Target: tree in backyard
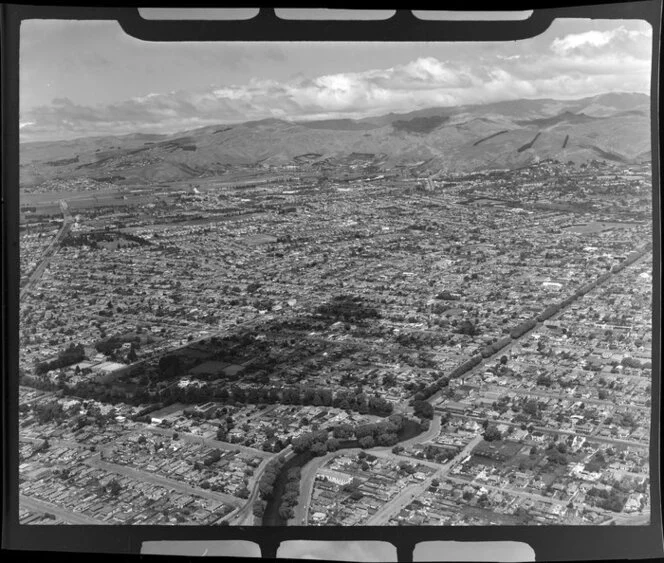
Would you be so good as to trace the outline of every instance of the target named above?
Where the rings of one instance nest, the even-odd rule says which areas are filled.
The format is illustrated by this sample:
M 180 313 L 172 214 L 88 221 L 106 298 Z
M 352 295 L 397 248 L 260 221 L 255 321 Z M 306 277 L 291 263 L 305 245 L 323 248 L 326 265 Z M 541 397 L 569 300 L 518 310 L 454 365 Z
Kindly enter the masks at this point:
M 483 436 L 485 441 L 489 442 L 494 441 L 498 441 L 502 439 L 502 434 L 495 425 L 489 425 L 486 429 Z
M 340 439 L 348 439 L 352 437 L 354 432 L 353 427 L 349 424 L 343 424 L 336 426 L 333 430 L 333 437 Z
M 332 452 L 338 450 L 339 446 L 340 443 L 338 439 L 333 437 L 334 438 L 329 438 L 326 443 L 326 447 L 328 451 Z
M 118 480 L 114 478 L 109 482 L 107 486 L 108 488 L 108 492 L 113 496 L 117 496 L 121 493 L 122 488 Z
M 429 403 L 425 401 L 414 401 L 413 406 L 415 415 L 421 418 L 428 419 L 432 419 L 434 412 L 433 406 Z
M 327 453 L 327 448 L 325 443 L 317 442 L 316 442 L 311 445 L 310 451 L 316 456 L 321 456 Z
M 293 509 L 289 506 L 282 504 L 279 508 L 279 516 L 284 520 L 288 520 L 294 517 L 294 513 Z
M 529 399 L 525 401 L 522 409 L 524 413 L 528 414 L 528 415 L 533 417 L 537 417 L 539 413 L 539 405 L 536 399 Z
M 397 443 L 398 439 L 396 433 L 383 433 L 378 436 L 376 440 L 379 446 L 391 446 Z
M 359 439 L 359 443 L 360 447 L 367 449 L 374 447 L 375 443 L 375 442 L 372 436 L 365 436 Z
M 180 373 L 181 368 L 181 364 L 179 356 L 170 354 L 164 356 L 159 360 L 158 367 L 159 372 L 162 378 L 166 378 L 175 377 Z

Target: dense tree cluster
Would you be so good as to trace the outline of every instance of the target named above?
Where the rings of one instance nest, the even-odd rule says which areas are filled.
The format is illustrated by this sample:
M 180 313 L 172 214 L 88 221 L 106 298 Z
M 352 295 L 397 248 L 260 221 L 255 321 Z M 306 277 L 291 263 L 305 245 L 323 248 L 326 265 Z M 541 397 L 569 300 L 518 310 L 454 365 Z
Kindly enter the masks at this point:
M 458 366 L 449 374 L 448 378 L 451 380 L 459 377 L 463 375 L 481 363 L 483 359 L 481 354 L 476 354 L 469 359 Z
M 376 446 L 390 446 L 398 443 L 398 433 L 405 427 L 407 420 L 402 414 L 393 414 L 386 420 L 380 422 L 365 424 L 354 427 L 348 424 L 343 424 L 338 426 L 333 429 L 333 436 L 338 439 L 345 440 L 355 437 L 358 441 L 360 447 L 367 449 Z
M 131 343 L 136 346 L 140 345 L 140 335 L 133 333 L 127 334 L 118 334 L 102 339 L 95 343 L 95 348 L 99 353 L 110 354 L 125 343 Z
M 503 438 L 502 434 L 495 425 L 489 424 L 485 429 L 483 436 L 484 440 L 488 442 L 499 441 Z
M 424 448 L 421 453 L 422 457 L 428 460 L 434 461 L 438 463 L 444 463 L 455 456 L 456 452 L 455 450 L 447 448 L 442 448 L 438 446 L 431 444 L 427 444 Z
M 62 246 L 76 247 L 87 246 L 93 249 L 98 249 L 100 242 L 110 243 L 124 239 L 129 242 L 119 244 L 126 246 L 131 242 L 139 245 L 146 246 L 153 245 L 150 241 L 134 234 L 123 232 L 109 232 L 97 231 L 98 232 L 80 233 L 70 233 L 62 242 Z
M 288 470 L 287 474 L 287 478 L 278 511 L 281 518 L 287 520 L 293 517 L 294 515 L 293 507 L 297 505 L 299 496 L 301 469 L 300 467 L 293 467 Z
M 81 344 L 76 345 L 72 343 L 67 348 L 58 353 L 58 357 L 51 360 L 38 363 L 35 370 L 38 375 L 44 374 L 52 370 L 66 367 L 79 362 L 85 359 L 85 353 L 84 346 Z
M 436 295 L 436 299 L 443 300 L 458 300 L 461 298 L 458 296 L 454 295 L 447 290 L 443 290 L 443 291 Z
M 422 386 L 415 394 L 411 403 L 412 406 L 415 401 L 422 401 L 427 399 L 434 395 L 438 391 L 449 386 L 449 377 L 441 377 L 428 386 Z
M 545 387 L 549 387 L 553 384 L 553 380 L 549 374 L 543 374 L 539 375 L 536 381 L 537 385 L 543 386 Z
M 536 326 L 537 322 L 534 318 L 521 323 L 515 327 L 511 329 L 509 333 L 511 337 L 515 339 L 518 338 Z
M 464 319 L 462 322 L 457 325 L 456 330 L 457 333 L 472 336 L 476 335 L 478 332 L 476 325 L 468 319 Z
M 420 418 L 429 419 L 433 418 L 434 411 L 433 406 L 429 402 L 420 400 L 413 401 L 414 414 Z
M 285 463 L 285 459 L 283 455 L 281 455 L 270 461 L 266 466 L 259 483 L 259 494 L 262 499 L 267 499 L 271 498 L 274 492 L 274 487 L 277 477 Z
M 540 407 L 539 402 L 535 399 L 526 399 L 522 406 L 522 411 L 530 417 L 537 418 L 541 417 L 540 411 Z
M 253 513 L 257 518 L 261 518 L 263 517 L 266 506 L 266 502 L 265 501 L 261 499 L 257 499 L 254 504 L 252 509 Z
M 35 406 L 34 412 L 40 424 L 45 424 L 54 420 L 60 422 L 64 420 L 67 416 L 61 404 L 57 400 L 53 400 L 47 403 L 40 403 Z
M 621 365 L 632 368 L 637 369 L 651 369 L 653 364 L 649 361 L 642 362 L 629 356 L 625 356 L 621 361 Z
M 615 512 L 621 512 L 625 505 L 626 499 L 626 495 L 620 491 L 615 486 L 608 490 L 594 487 L 588 491 L 588 496 L 596 498 L 596 504 L 601 508 Z
M 597 451 L 585 466 L 585 471 L 592 473 L 601 472 L 606 465 L 606 461 L 601 451 Z
M 565 444 L 561 442 L 557 444 L 550 443 L 546 450 L 546 453 L 549 464 L 556 465 L 566 465 L 569 461 Z
M 295 453 L 302 453 L 306 451 L 310 451 L 316 455 L 324 455 L 327 451 L 327 447 L 326 443 L 328 438 L 328 432 L 325 430 L 321 430 L 307 433 L 292 439 L 291 444 Z
M 491 356 L 499 351 L 506 346 L 511 342 L 511 337 L 504 337 L 482 348 L 481 352 L 480 352 L 483 358 L 487 358 Z
M 561 308 L 560 304 L 552 304 L 545 308 L 537 317 L 537 322 L 542 322 L 548 319 L 558 312 L 559 312 Z
M 351 322 L 360 321 L 366 319 L 376 319 L 381 318 L 379 311 L 374 307 L 364 304 L 359 296 L 344 295 L 340 295 L 334 297 L 329 303 L 323 304 L 316 309 L 316 313 L 320 316 L 335 322 L 338 321 Z

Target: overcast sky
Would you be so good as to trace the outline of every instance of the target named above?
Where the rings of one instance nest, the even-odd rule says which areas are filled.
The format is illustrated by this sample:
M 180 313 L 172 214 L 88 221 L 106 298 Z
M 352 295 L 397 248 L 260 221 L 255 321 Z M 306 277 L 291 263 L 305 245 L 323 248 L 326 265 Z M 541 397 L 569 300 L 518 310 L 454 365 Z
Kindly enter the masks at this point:
M 116 22 L 97 21 L 33 20 L 22 23 L 20 55 L 20 119 L 21 141 L 64 139 L 83 136 L 143 132 L 174 132 L 207 125 L 265 118 L 308 119 L 368 116 L 423 108 L 524 98 L 578 98 L 611 91 L 648 93 L 650 88 L 651 28 L 646 22 L 623 20 L 577 20 L 557 20 L 539 37 L 515 42 L 421 43 L 215 43 L 150 43 L 127 36 Z

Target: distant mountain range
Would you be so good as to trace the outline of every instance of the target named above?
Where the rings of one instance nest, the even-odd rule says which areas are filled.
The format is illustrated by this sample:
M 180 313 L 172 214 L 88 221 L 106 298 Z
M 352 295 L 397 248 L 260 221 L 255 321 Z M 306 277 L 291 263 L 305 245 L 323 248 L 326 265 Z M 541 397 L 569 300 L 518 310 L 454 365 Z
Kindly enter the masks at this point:
M 626 163 L 651 159 L 650 118 L 650 97 L 640 93 L 610 93 L 576 100 L 514 100 L 481 105 L 430 108 L 403 114 L 390 114 L 362 119 L 331 119 L 319 121 L 290 121 L 273 119 L 205 127 L 172 135 L 138 133 L 119 137 L 93 137 L 64 141 L 26 143 L 21 145 L 21 184 L 27 186 L 47 180 L 85 177 L 130 184 L 158 181 L 175 181 L 222 174 L 231 164 L 285 164 L 297 161 L 297 156 L 315 153 L 319 159 L 340 158 L 353 153 L 374 154 L 384 167 L 426 161 L 430 170 L 467 171 L 491 168 L 509 168 L 522 166 L 538 159 L 552 158 L 579 163 L 597 159 Z

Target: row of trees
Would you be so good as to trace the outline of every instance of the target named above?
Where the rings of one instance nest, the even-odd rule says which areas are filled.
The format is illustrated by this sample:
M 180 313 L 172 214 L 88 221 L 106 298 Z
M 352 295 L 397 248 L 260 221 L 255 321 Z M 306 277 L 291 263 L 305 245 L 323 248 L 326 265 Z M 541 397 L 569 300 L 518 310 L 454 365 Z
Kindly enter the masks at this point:
M 652 248 L 652 244 L 648 243 L 645 247 L 640 250 L 634 251 L 629 254 L 624 261 L 617 265 L 612 268 L 612 272 L 616 273 L 619 272 L 636 261 L 637 260 Z
M 85 358 L 85 353 L 84 346 L 81 344 L 76 345 L 72 343 L 68 347 L 60 352 L 57 357 L 51 360 L 41 362 L 37 364 L 35 370 L 38 375 L 44 374 L 52 370 L 66 367 L 84 360 Z
M 493 343 L 486 346 L 482 349 L 480 353 L 483 358 L 487 358 L 493 355 L 506 346 L 511 342 L 511 337 L 507 336 L 500 339 Z
M 328 451 L 334 451 L 338 448 L 338 440 L 331 438 L 334 441 L 330 443 L 330 448 L 328 449 L 328 430 L 321 430 L 307 433 L 292 439 L 291 444 L 295 453 L 301 453 L 309 451 L 316 456 L 324 455 Z
M 272 460 L 267 464 L 259 483 L 259 494 L 262 499 L 266 500 L 272 498 L 274 491 L 274 487 L 277 477 L 286 461 L 284 455 L 279 455 L 278 457 Z
M 132 334 L 121 334 L 115 335 L 102 339 L 95 343 L 95 348 L 99 353 L 109 354 L 127 342 L 131 343 L 133 347 L 140 347 L 141 337 L 133 332 Z
M 297 466 L 289 469 L 287 473 L 287 477 L 284 490 L 278 510 L 280 516 L 284 521 L 294 517 L 294 512 L 293 507 L 297 505 L 299 496 L 301 473 L 301 468 Z
M 621 363 L 624 367 L 628 367 L 636 369 L 652 369 L 652 361 L 647 361 L 641 362 L 641 361 L 631 357 L 627 356 L 622 359 Z
M 518 338 L 536 326 L 538 320 L 534 319 L 529 320 L 525 321 L 516 326 L 511 329 L 509 333 L 511 338 L 516 339 Z
M 238 402 L 257 403 L 326 406 L 356 411 L 362 414 L 375 414 L 379 416 L 387 416 L 393 411 L 393 404 L 379 396 L 368 396 L 359 389 L 354 391 L 346 389 L 334 391 L 325 388 L 305 387 L 287 387 L 283 388 L 263 386 L 259 388 L 252 388 L 245 390 L 237 385 L 231 388 L 231 397 Z
M 119 239 L 125 239 L 131 242 L 144 246 L 151 246 L 153 243 L 139 236 L 129 233 L 121 233 L 113 231 L 104 232 L 98 231 L 97 232 L 70 234 L 61 242 L 63 246 L 75 247 L 88 246 L 93 249 L 99 248 L 99 242 L 113 242 Z
M 614 487 L 609 490 L 596 488 L 594 487 L 588 491 L 588 495 L 596 499 L 596 505 L 603 509 L 615 512 L 621 512 L 625 505 L 626 499 L 626 495 L 622 493 Z
M 389 446 L 394 445 L 399 441 L 398 434 L 403 430 L 409 420 L 401 414 L 392 414 L 387 420 L 376 423 L 365 424 L 354 427 L 349 424 L 341 424 L 333 429 L 333 437 L 340 440 L 346 440 L 350 439 L 354 436 L 357 440 L 360 446 L 367 449 L 376 446 Z
M 424 387 L 415 393 L 412 402 L 417 401 L 422 401 L 427 399 L 434 395 L 438 391 L 449 386 L 449 377 L 441 377 L 428 386 Z
M 449 380 L 457 378 L 471 370 L 473 368 L 480 364 L 483 358 L 482 358 L 481 354 L 476 354 L 469 359 L 458 366 L 448 375 Z
M 543 310 L 536 318 L 537 321 L 542 322 L 548 319 L 570 304 L 575 300 L 584 295 L 609 279 L 611 273 L 605 273 L 598 277 L 597 279 L 582 286 L 571 296 L 558 303 L 550 305 Z M 613 267 L 611 271 L 615 273 L 619 272 L 634 262 L 650 250 L 651 244 L 647 244 L 643 249 L 630 253 L 624 261 Z

